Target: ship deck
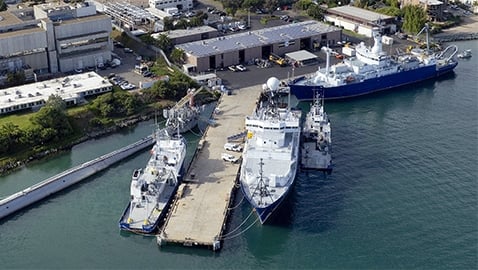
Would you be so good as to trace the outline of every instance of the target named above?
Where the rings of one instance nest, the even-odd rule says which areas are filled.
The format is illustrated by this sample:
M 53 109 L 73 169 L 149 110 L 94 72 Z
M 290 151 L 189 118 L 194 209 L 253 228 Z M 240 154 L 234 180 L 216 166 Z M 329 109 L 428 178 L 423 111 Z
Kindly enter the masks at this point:
M 218 104 L 219 113 L 214 116 L 216 125 L 210 126 L 206 131 L 191 163 L 169 212 L 164 225 L 160 230 L 157 241 L 161 245 L 165 243 L 175 243 L 187 246 L 208 246 L 215 250 L 219 248 L 221 239 L 238 176 L 240 165 L 222 161 L 221 154 L 225 152 L 224 145 L 227 141 L 227 137 L 244 132 L 245 116 L 252 113 L 262 88 L 258 85 L 233 91 L 232 95 L 223 95 Z M 241 153 L 228 152 L 238 158 Z

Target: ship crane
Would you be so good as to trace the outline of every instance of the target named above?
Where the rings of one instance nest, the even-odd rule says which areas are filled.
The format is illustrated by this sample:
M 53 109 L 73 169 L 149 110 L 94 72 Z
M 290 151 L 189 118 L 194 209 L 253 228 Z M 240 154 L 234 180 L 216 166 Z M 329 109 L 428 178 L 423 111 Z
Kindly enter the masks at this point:
M 182 107 L 188 102 L 190 102 L 189 106 L 194 106 L 194 103 L 193 98 L 204 88 L 202 87 L 201 87 L 197 89 L 190 89 L 188 90 L 188 94 L 184 96 L 181 100 L 177 102 L 173 109 L 178 109 Z
M 424 24 L 426 25 L 420 30 L 416 36 L 416 40 L 418 41 L 419 40 L 419 36 L 425 31 L 426 35 L 426 48 L 427 54 L 430 50 L 429 41 L 429 29 L 428 24 Z

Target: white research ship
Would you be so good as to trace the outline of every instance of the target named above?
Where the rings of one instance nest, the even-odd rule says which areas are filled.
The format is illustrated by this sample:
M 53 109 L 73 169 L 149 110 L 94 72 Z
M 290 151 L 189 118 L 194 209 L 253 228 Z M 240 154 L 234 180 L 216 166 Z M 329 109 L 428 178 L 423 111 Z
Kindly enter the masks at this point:
M 301 110 L 290 110 L 290 103 L 285 106 L 281 106 L 278 90 L 280 81 L 273 77 L 268 79 L 253 115 L 246 117 L 245 123 L 247 131 L 240 176 L 241 188 L 245 196 L 255 210 L 262 224 L 266 222 L 273 212 L 277 209 L 287 196 L 295 180 L 299 159 L 299 149 L 301 128 L 300 124 L 301 118 Z
M 154 232 L 159 224 L 165 217 L 167 210 L 178 187 L 180 179 L 182 175 L 183 165 L 186 154 L 186 141 L 179 133 L 175 134 L 169 134 L 171 130 L 165 128 L 155 131 L 156 142 L 151 151 L 151 157 L 144 169 L 138 169 L 134 171 L 130 188 L 131 196 L 130 200 L 119 222 L 120 229 L 146 234 Z

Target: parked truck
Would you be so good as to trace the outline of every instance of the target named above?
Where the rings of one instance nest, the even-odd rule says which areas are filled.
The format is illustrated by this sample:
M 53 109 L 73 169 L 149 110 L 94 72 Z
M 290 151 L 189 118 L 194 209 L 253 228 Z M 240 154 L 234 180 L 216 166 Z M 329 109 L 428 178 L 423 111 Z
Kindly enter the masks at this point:
M 286 66 L 287 64 L 286 60 L 283 58 L 275 54 L 271 53 L 269 57 L 269 60 L 281 66 L 282 67 Z

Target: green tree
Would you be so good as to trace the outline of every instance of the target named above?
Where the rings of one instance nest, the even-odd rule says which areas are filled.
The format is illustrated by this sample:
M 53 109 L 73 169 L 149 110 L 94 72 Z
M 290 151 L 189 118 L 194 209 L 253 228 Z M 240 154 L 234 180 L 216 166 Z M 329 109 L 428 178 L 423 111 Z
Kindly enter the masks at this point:
M 399 8 L 393 7 L 385 7 L 374 10 L 379 13 L 387 15 L 396 17 L 401 16 L 402 16 L 402 12 Z
M 178 20 L 175 26 L 175 29 L 187 29 L 187 28 L 189 25 L 188 21 L 184 18 L 180 18 L 182 19 Z
M 66 104 L 59 95 L 51 95 L 44 106 L 40 109 L 38 113 L 31 118 L 32 123 L 39 126 L 43 128 L 41 134 L 42 142 L 47 142 L 54 139 L 59 139 L 69 135 L 73 132 L 73 128 L 69 122 L 68 117 L 66 113 Z
M 169 17 L 165 17 L 163 20 L 163 24 L 164 28 L 165 31 L 172 30 L 174 30 L 174 23 L 173 25 L 174 20 L 173 19 Z
M 0 0 L 0 11 L 6 11 L 8 7 L 6 3 L 2 0 Z
M 7 73 L 7 82 L 8 84 L 13 86 L 17 85 L 21 85 L 24 84 L 25 80 L 25 75 L 23 70 L 20 71 Z
M 107 93 L 97 97 L 94 101 L 90 103 L 89 108 L 95 115 L 103 118 L 114 117 L 121 117 L 131 115 L 138 111 L 142 104 L 136 94 L 132 94 L 124 91 L 116 91 Z
M 157 39 L 157 44 L 163 51 L 168 52 L 170 51 L 172 47 L 172 43 L 169 37 L 165 34 L 160 34 Z
M 313 4 L 311 0 L 301 0 L 297 1 L 294 5 L 294 7 L 300 10 L 308 10 L 309 7 Z
M 237 11 L 241 6 L 242 5 L 242 1 L 234 0 L 222 0 L 222 4 L 224 9 L 226 12 L 227 13 L 234 17 Z
M 423 28 L 427 20 L 427 15 L 425 11 L 422 7 L 415 5 L 408 5 L 403 8 L 404 16 L 404 22 L 402 28 L 404 30 L 409 33 L 416 34 Z
M 319 21 L 322 21 L 324 18 L 325 10 L 324 10 L 320 7 L 319 6 L 314 4 L 309 7 L 307 11 L 307 14 L 313 18 Z
M 244 0 L 241 6 L 246 9 L 251 8 L 252 10 L 257 9 L 263 7 L 265 0 Z
M 196 16 L 191 18 L 190 17 L 189 26 L 194 27 L 201 26 L 205 23 L 202 22 L 204 21 L 199 18 L 199 17 Z
M 265 7 L 268 11 L 268 13 L 272 15 L 276 10 L 279 5 L 279 1 L 277 0 L 265 0 L 264 5 L 264 9 Z
M 20 142 L 21 144 L 21 139 L 23 136 L 23 131 L 16 125 L 11 122 L 6 123 L 0 127 L 0 153 L 7 153 L 13 150 L 15 150 L 15 148 Z
M 174 48 L 171 53 L 170 56 L 171 60 L 175 62 L 176 63 L 182 64 L 184 60 L 183 59 L 184 55 L 184 51 L 183 50 L 178 48 Z

